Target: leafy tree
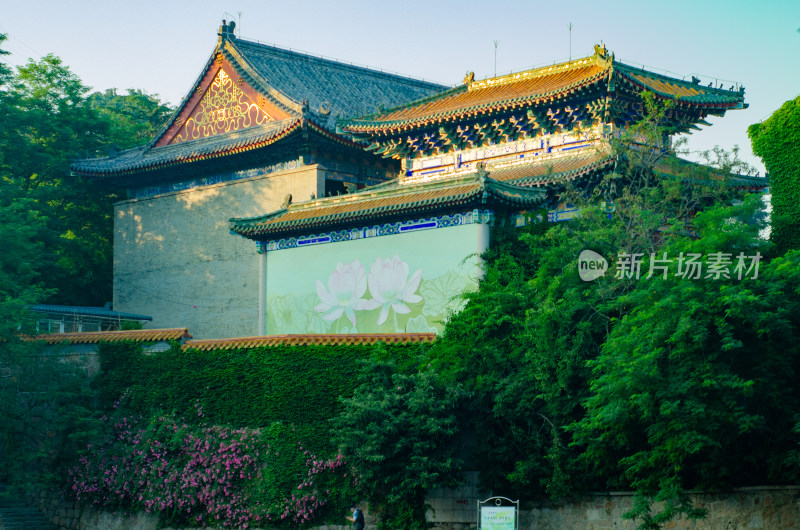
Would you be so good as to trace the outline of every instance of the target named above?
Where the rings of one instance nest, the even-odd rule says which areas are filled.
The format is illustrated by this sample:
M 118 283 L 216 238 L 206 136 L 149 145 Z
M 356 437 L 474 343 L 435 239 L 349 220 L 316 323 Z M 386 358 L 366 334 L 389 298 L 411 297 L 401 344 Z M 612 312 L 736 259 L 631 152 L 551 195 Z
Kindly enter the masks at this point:
M 22 339 L 20 335 L 36 333 L 27 308 L 45 301 L 75 305 L 99 305 L 110 298 L 111 266 L 112 203 L 118 192 L 108 187 L 68 175 L 69 161 L 82 154 L 94 154 L 110 143 L 119 128 L 111 115 L 102 114 L 88 102 L 88 88 L 53 54 L 13 70 L 0 60 L 0 134 L 0 228 L 3 234 L 3 251 L 0 255 L 0 480 L 31 488 L 51 484 L 63 476 L 63 463 L 95 432 L 89 392 L 82 372 L 43 353 L 39 345 Z M 149 96 L 139 92 L 133 96 L 144 107 Z M 126 124 L 140 118 L 134 113 Z M 0 34 L 0 47 L 7 37 Z M 8 54 L 0 49 L 0 56 Z
M 379 529 L 407 529 L 426 528 L 424 502 L 427 491 L 435 487 L 456 485 L 459 479 L 460 463 L 454 452 L 453 441 L 457 431 L 455 411 L 459 401 L 459 391 L 442 385 L 433 369 L 411 373 L 400 373 L 391 361 L 365 361 L 359 375 L 359 384 L 352 398 L 343 400 L 344 410 L 334 420 L 335 437 L 345 458 L 352 464 L 359 476 L 358 490 L 380 516 Z
M 94 92 L 88 98 L 89 105 L 110 123 L 108 142 L 116 148 L 125 149 L 142 145 L 151 140 L 165 123 L 173 109 L 160 101 L 159 97 L 137 89 L 129 89 L 125 95 L 118 94 L 116 89 L 108 89 L 103 92 Z
M 692 508 L 687 492 L 693 490 L 793 481 L 800 469 L 783 466 L 786 457 L 797 441 L 791 434 L 792 420 L 800 404 L 800 396 L 791 383 L 800 365 L 800 350 L 796 345 L 798 332 L 796 279 L 787 278 L 762 263 L 759 277 L 738 279 L 736 255 L 746 257 L 744 264 L 750 268 L 753 256 L 765 254 L 769 245 L 757 238 L 760 224 L 750 222 L 761 204 L 754 200 L 733 208 L 715 207 L 697 216 L 695 225 L 701 237 L 675 239 L 658 251 L 672 257 L 724 253 L 732 257 L 731 279 L 708 277 L 690 280 L 676 276 L 674 267 L 665 279 L 659 275 L 640 280 L 634 289 L 608 304 L 620 317 L 614 323 L 597 359 L 589 363 L 593 370 L 585 417 L 570 427 L 576 433 L 575 444 L 586 449 L 583 457 L 600 476 L 608 476 L 610 487 L 633 487 L 640 499 L 630 516 L 642 519 L 645 528 L 655 528 L 682 512 L 691 517 L 701 514 Z M 651 513 L 651 500 L 665 502 L 662 512 Z
M 113 202 L 119 198 L 119 191 L 104 183 L 72 176 L 69 172 L 70 161 L 80 156 L 95 156 L 115 145 L 127 147 L 155 129 L 155 123 L 169 111 L 157 98 L 136 90 L 122 97 L 113 91 L 89 96 L 89 88 L 55 56 L 50 54 L 37 61 L 32 60 L 14 72 L 3 63 L 0 73 L 0 117 L 11 126 L 0 129 L 0 179 L 5 197 L 9 202 L 23 200 L 32 214 L 46 228 L 37 235 L 51 257 L 34 261 L 46 286 L 53 289 L 48 296 L 48 302 L 69 305 L 101 305 L 111 297 Z
M 742 459 L 751 431 L 743 431 L 726 457 L 738 461 L 739 467 L 706 467 L 655 472 L 657 454 L 695 462 L 681 453 L 687 446 L 680 432 L 662 429 L 663 439 L 644 447 L 649 419 L 642 414 L 629 424 L 614 424 L 596 404 L 600 391 L 616 388 L 618 399 L 634 399 L 645 390 L 668 393 L 673 380 L 653 378 L 639 388 L 622 385 L 613 369 L 635 366 L 636 360 L 630 357 L 634 332 L 648 336 L 660 322 L 653 312 L 626 327 L 657 301 L 671 298 L 662 290 L 673 285 L 680 301 L 684 295 L 709 311 L 706 323 L 733 321 L 719 292 L 698 289 L 690 282 L 644 281 L 606 276 L 593 282 L 582 282 L 577 273 L 579 253 L 588 248 L 611 260 L 617 255 L 677 255 L 688 244 L 702 245 L 687 236 L 706 230 L 705 250 L 709 253 L 742 248 L 765 253 L 769 247 L 757 237 L 756 225 L 737 226 L 737 238 L 728 232 L 730 211 L 711 208 L 737 198 L 736 192 L 723 184 L 726 173 L 743 167 L 737 156 L 717 150 L 708 155 L 715 169 L 678 161 L 663 138 L 663 119 L 669 106 L 660 106 L 646 96 L 644 120 L 613 145 L 618 160 L 615 169 L 593 189 L 564 189 L 563 198 L 581 207 L 581 217 L 560 225 L 534 224 L 523 233 L 497 229 L 486 257 L 486 273 L 478 292 L 467 295 L 467 307 L 448 322 L 443 339 L 430 351 L 431 361 L 447 381 L 462 384 L 472 397 L 465 432 L 475 432 L 483 484 L 525 499 L 544 493 L 555 499 L 577 495 L 589 488 L 633 488 L 639 494 L 637 508 L 628 515 L 656 525 L 681 513 L 696 515 L 686 493 L 692 487 L 757 481 L 756 462 L 770 452 L 751 453 Z M 749 384 L 740 386 L 716 373 L 726 384 L 699 376 L 706 373 L 699 357 L 688 359 L 673 382 L 710 411 L 718 403 L 702 388 L 705 383 L 719 386 L 719 403 L 741 400 Z M 600 453 L 592 437 L 601 435 L 589 425 L 620 429 L 618 452 Z M 708 438 L 733 432 L 755 412 L 719 413 L 719 431 L 706 433 Z M 777 427 L 781 441 L 772 447 L 775 463 L 784 460 L 793 442 L 785 420 Z M 757 204 L 750 204 L 736 215 L 749 219 L 756 217 Z M 654 500 L 666 501 L 666 510 L 661 515 L 648 512 Z M 790 399 L 777 417 L 792 418 L 793 403 Z M 687 373 L 701 378 L 693 384 L 677 385 Z M 612 374 L 600 383 L 600 364 Z M 772 393 L 770 415 L 781 408 Z M 681 314 L 674 306 L 663 318 L 676 318 Z M 708 209 L 710 217 L 693 218 L 695 213 Z M 656 338 L 642 343 L 655 348 Z M 662 148 L 642 149 L 643 138 L 645 144 Z M 641 459 L 631 457 L 641 448 Z M 641 463 L 652 457 L 650 467 Z M 773 481 L 784 475 L 770 474 Z M 641 269 L 647 274 L 647 259 Z
M 754 153 L 761 157 L 770 175 L 770 186 L 773 206 L 771 239 L 776 245 L 779 255 L 787 250 L 800 248 L 800 96 L 792 100 L 788 101 L 764 122 L 751 125 L 747 131 L 752 143 Z
M 0 255 L 0 362 L 7 366 L 20 354 L 30 349 L 19 340 L 19 331 L 29 331 L 30 320 L 27 316 L 27 309 L 30 305 L 38 303 L 51 293 L 45 288 L 42 270 L 50 262 L 42 240 L 47 231 L 47 219 L 37 211 L 35 201 L 19 196 L 13 182 L 8 179 L 8 172 L 16 161 L 12 155 L 16 146 L 14 142 L 16 133 L 12 127 L 1 127 L 0 132 L 0 225 L 3 231 L 3 251 Z M 21 113 L 14 103 L 15 95 L 6 90 L 0 90 L 0 115 L 5 123 L 13 123 L 21 118 Z M 13 71 L 4 63 L 0 61 L 0 87 L 7 86 L 13 78 Z M 0 47 L 6 39 L 6 35 L 0 34 Z M 8 54 L 0 48 L 0 57 Z

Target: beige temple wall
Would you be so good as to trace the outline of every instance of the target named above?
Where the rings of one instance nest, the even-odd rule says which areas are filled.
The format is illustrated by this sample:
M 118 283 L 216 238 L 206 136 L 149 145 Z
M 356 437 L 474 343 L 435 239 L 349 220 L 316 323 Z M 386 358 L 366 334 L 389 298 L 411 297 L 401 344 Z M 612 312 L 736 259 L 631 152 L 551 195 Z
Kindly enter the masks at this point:
M 288 193 L 296 203 L 324 193 L 324 174 L 315 164 L 292 170 L 163 194 L 152 197 L 122 201 L 115 205 L 114 270 L 114 310 L 153 316 L 147 328 L 187 327 L 195 338 L 221 338 L 256 335 L 258 331 L 259 259 L 254 242 L 230 233 L 229 218 L 262 215 L 279 209 Z

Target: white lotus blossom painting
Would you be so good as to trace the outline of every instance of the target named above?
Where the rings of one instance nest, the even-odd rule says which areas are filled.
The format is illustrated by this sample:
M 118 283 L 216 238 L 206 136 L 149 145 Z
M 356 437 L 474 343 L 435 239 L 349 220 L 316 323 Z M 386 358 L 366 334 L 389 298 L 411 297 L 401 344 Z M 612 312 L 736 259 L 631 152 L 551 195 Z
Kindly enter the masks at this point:
M 369 301 L 363 298 L 367 288 L 367 279 L 364 267 L 357 260 L 347 264 L 339 263 L 328 279 L 327 287 L 320 281 L 316 280 L 316 292 L 321 302 L 315 307 L 315 311 L 323 313 L 322 319 L 330 322 L 338 319 L 344 314 L 355 328 L 356 324 L 356 311 L 360 311 L 368 308 Z

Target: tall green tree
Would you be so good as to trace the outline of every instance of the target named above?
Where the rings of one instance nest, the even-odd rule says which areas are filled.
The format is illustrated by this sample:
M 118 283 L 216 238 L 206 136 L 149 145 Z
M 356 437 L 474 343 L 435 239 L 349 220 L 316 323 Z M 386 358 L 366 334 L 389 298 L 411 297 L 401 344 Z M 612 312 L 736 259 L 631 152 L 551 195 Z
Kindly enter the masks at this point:
M 762 158 L 770 177 L 771 202 L 773 207 L 771 227 L 771 239 L 776 245 L 776 251 L 780 254 L 790 249 L 800 249 L 800 96 L 787 102 L 764 122 L 751 125 L 747 131 L 752 143 L 754 153 Z
M 647 441 L 649 418 L 637 408 L 630 423 L 616 424 L 608 413 L 647 391 L 669 395 L 686 391 L 686 400 L 719 413 L 718 430 L 696 431 L 696 437 L 738 433 L 732 454 L 742 455 L 751 434 L 743 425 L 759 414 L 751 410 L 724 412 L 717 406 L 743 399 L 750 385 L 714 372 L 726 369 L 724 362 L 702 365 L 703 355 L 688 356 L 674 379 L 653 377 L 640 387 L 623 384 L 614 368 L 629 368 L 640 376 L 631 342 L 634 336 L 652 350 L 664 336 L 654 334 L 663 319 L 665 326 L 681 315 L 679 306 L 641 316 L 658 301 L 679 300 L 707 308 L 706 320 L 697 320 L 698 332 L 712 325 L 739 326 L 719 291 L 659 277 L 645 282 L 651 255 L 678 254 L 693 243 L 700 252 L 767 251 L 770 246 L 757 238 L 758 226 L 730 219 L 756 219 L 757 201 L 734 211 L 714 207 L 739 201 L 734 190 L 724 185 L 724 174 L 741 166 L 738 157 L 718 151 L 709 155 L 717 167 L 709 168 L 678 161 L 663 138 L 663 119 L 668 108 L 645 97 L 643 121 L 613 146 L 618 160 L 615 170 L 593 189 L 564 190 L 564 197 L 581 208 L 581 217 L 562 224 L 533 223 L 525 232 L 497 229 L 486 257 L 486 274 L 477 293 L 468 294 L 466 308 L 448 322 L 443 339 L 430 350 L 431 361 L 448 381 L 461 383 L 472 398 L 472 410 L 463 420 L 477 439 L 476 460 L 485 485 L 525 498 L 538 495 L 561 498 L 579 495 L 586 490 L 632 488 L 639 494 L 637 508 L 628 515 L 646 525 L 657 525 L 679 514 L 697 515 L 685 492 L 694 487 L 766 480 L 765 474 L 751 473 L 769 450 L 736 460 L 740 467 L 656 469 L 659 455 L 687 462 L 710 449 L 701 445 L 691 457 L 680 453 L 688 448 L 679 430 L 661 429 L 662 438 Z M 579 254 L 587 249 L 606 257 L 612 269 L 603 277 L 587 283 L 578 276 Z M 777 431 L 781 433 L 772 462 L 782 462 L 792 444 L 791 425 L 784 420 Z M 614 274 L 624 256 L 641 257 L 641 278 Z M 618 452 L 601 453 L 602 427 L 612 431 L 610 438 L 619 442 Z M 778 415 L 792 420 L 794 406 L 790 399 Z M 656 500 L 665 501 L 666 510 L 659 515 L 648 511 Z M 771 407 L 770 418 L 779 408 L 773 392 L 769 406 L 759 400 L 758 407 Z M 704 392 L 703 384 L 721 386 L 717 397 Z M 732 287 L 728 297 L 743 296 L 742 285 Z M 658 149 L 640 149 L 642 136 Z M 702 347 L 711 351 L 723 342 L 707 341 Z M 615 387 L 618 403 L 603 393 Z M 774 357 L 757 368 L 763 372 L 776 361 Z M 758 347 L 749 334 L 747 348 Z M 666 176 L 655 169 L 671 166 Z M 609 399 L 608 409 L 599 405 L 601 399 Z M 709 217 L 693 217 L 706 209 Z M 772 474 L 773 481 L 785 475 Z
M 119 94 L 116 89 L 108 89 L 103 92 L 94 92 L 88 98 L 89 105 L 110 123 L 109 132 L 107 141 L 117 148 L 124 149 L 143 145 L 150 141 L 166 122 L 173 110 L 171 107 L 161 102 L 157 95 L 151 95 L 141 90 L 135 89 L 128 89 L 126 94 Z
M 126 147 L 143 142 L 142 137 L 153 133 L 169 110 L 158 98 L 135 90 L 126 95 L 118 95 L 113 91 L 92 95 L 75 74 L 55 55 L 50 54 L 37 61 L 32 60 L 13 71 L 4 63 L 0 83 L 0 114 L 10 126 L 0 130 L 0 178 L 3 184 L 4 197 L 9 201 L 24 200 L 31 215 L 45 224 L 46 229 L 39 234 L 39 241 L 47 249 L 48 259 L 36 260 L 44 284 L 52 290 L 46 301 L 68 305 L 100 305 L 111 299 L 113 204 L 120 196 L 120 191 L 102 181 L 90 181 L 69 174 L 70 161 L 82 156 L 98 156 L 117 146 Z
M 42 353 L 39 345 L 23 340 L 21 336 L 36 333 L 28 307 L 46 301 L 71 305 L 99 305 L 111 298 L 111 265 L 112 203 L 119 195 L 112 187 L 69 176 L 69 162 L 76 157 L 103 153 L 104 148 L 127 137 L 138 119 L 145 123 L 140 130 L 152 131 L 161 103 L 139 91 L 130 95 L 131 107 L 151 110 L 121 117 L 117 109 L 126 107 L 129 96 L 120 96 L 111 110 L 101 113 L 105 99 L 91 105 L 87 87 L 53 54 L 14 69 L 0 60 L 0 150 L 0 228 L 3 250 L 0 254 L 0 481 L 32 487 L 51 483 L 59 477 L 60 465 L 80 446 L 91 431 L 90 399 L 84 373 Z M 6 36 L 0 34 L 0 59 L 8 54 L 1 49 Z

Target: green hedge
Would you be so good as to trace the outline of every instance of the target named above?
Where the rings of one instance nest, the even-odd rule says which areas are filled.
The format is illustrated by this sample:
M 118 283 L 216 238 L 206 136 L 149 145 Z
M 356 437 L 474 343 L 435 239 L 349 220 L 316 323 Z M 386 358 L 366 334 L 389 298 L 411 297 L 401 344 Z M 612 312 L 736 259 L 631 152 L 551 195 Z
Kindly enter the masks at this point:
M 138 344 L 110 343 L 99 347 L 101 370 L 93 383 L 103 406 L 109 409 L 127 392 L 124 406 L 133 412 L 147 416 L 155 411 L 173 412 L 192 422 L 255 428 L 266 427 L 278 422 L 295 425 L 301 432 L 299 438 L 313 451 L 324 451 L 330 448 L 329 422 L 340 410 L 339 397 L 351 397 L 359 360 L 369 358 L 382 359 L 391 358 L 401 366 L 414 364 L 420 353 L 430 346 L 421 344 L 360 346 L 283 346 L 246 349 L 202 351 L 192 350 L 182 351 L 178 345 L 165 352 L 144 354 Z

